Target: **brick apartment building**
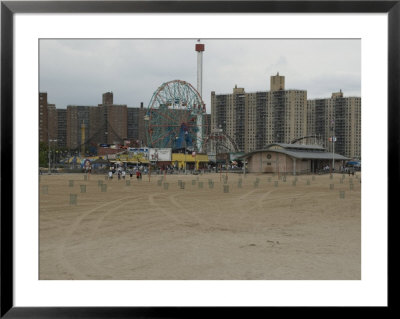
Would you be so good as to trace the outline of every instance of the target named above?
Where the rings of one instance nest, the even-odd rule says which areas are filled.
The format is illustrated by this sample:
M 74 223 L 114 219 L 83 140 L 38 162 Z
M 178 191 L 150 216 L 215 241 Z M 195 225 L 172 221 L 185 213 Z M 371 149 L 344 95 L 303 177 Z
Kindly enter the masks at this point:
M 49 139 L 48 130 L 48 108 L 47 93 L 43 92 L 44 93 L 39 93 L 39 117 L 38 115 L 39 121 L 39 142 L 43 142 L 47 144 Z
M 47 144 L 50 142 L 55 143 L 60 147 L 65 147 L 72 150 L 82 150 L 82 142 L 86 151 L 95 149 L 100 144 L 123 144 L 129 141 L 128 144 L 137 145 L 144 145 L 146 138 L 144 124 L 144 118 L 146 110 L 141 102 L 140 107 L 127 107 L 127 105 L 122 105 L 114 104 L 113 99 L 113 92 L 105 92 L 102 97 L 102 103 L 96 106 L 74 105 L 68 105 L 66 109 L 57 109 L 55 105 L 48 102 L 46 92 L 39 92 L 39 140 Z

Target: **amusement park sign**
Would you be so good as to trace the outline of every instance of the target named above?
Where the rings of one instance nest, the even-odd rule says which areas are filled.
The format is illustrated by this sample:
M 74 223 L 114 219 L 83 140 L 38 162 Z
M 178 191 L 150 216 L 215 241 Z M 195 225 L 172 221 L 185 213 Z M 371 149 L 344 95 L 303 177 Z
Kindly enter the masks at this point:
M 150 161 L 171 161 L 171 148 L 150 148 L 149 151 Z

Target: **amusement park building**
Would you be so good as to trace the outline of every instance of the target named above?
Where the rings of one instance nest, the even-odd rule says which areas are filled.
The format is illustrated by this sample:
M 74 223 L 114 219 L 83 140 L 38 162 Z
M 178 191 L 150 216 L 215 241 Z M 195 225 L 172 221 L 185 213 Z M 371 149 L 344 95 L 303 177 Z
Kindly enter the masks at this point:
M 209 159 L 207 155 L 208 154 L 197 154 L 196 156 L 192 156 L 192 154 L 174 153 L 172 153 L 171 164 L 176 167 L 180 169 L 184 169 L 186 164 L 186 168 L 193 169 L 199 169 L 206 168 L 209 163 Z
M 339 154 L 334 154 L 330 152 L 326 152 L 322 146 L 316 145 L 291 144 L 277 143 L 273 143 L 260 150 L 250 152 L 242 156 L 241 159 L 246 159 L 248 163 L 247 166 L 248 172 L 255 173 L 280 173 L 297 175 L 295 174 L 315 173 L 327 166 L 332 167 L 333 160 L 335 164 L 335 170 L 340 170 L 347 158 Z

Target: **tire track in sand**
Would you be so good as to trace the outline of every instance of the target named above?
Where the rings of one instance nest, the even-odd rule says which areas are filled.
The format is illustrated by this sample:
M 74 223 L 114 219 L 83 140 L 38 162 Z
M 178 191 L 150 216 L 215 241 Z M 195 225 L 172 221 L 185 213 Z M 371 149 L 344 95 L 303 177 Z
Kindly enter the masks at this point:
M 182 221 L 179 219 L 173 214 L 169 212 L 164 208 L 159 205 L 155 200 L 154 197 L 158 195 L 159 196 L 163 194 L 152 193 L 154 194 L 149 194 L 148 197 L 149 205 L 154 207 L 160 211 L 168 218 L 171 220 L 173 220 L 177 225 L 182 224 Z
M 95 212 L 100 209 L 132 197 L 130 196 L 125 197 L 111 201 L 96 207 L 90 210 L 78 217 L 74 223 L 69 227 L 62 241 L 61 245 L 57 248 L 56 253 L 56 259 L 58 264 L 68 272 L 66 273 L 74 277 L 78 276 L 84 278 L 88 276 L 77 270 L 75 266 L 71 265 L 68 261 L 65 255 L 65 248 L 68 242 L 72 237 L 73 233 L 77 230 L 82 221 L 91 214 Z M 120 204 L 113 208 L 121 207 L 124 203 Z
M 255 209 L 262 209 L 263 207 L 262 203 L 263 203 L 266 198 L 274 191 L 272 190 L 269 191 L 264 193 L 260 196 L 260 197 L 255 203 L 255 204 L 251 206 L 247 206 L 247 210 L 242 210 L 240 216 L 237 220 L 238 221 L 242 221 L 245 217 L 249 217 L 250 216 L 250 212 Z M 250 192 L 244 196 L 243 195 L 241 200 L 242 200 L 250 195 Z M 251 202 L 253 201 L 249 201 L 247 202 Z
M 132 198 L 129 200 L 120 205 L 117 206 L 110 210 L 107 210 L 102 216 L 98 218 L 91 231 L 93 236 L 94 236 L 96 232 L 99 228 L 102 223 L 103 223 L 104 219 L 119 209 L 123 206 L 126 206 L 131 205 L 139 200 L 141 200 L 145 197 L 143 196 L 139 196 L 135 198 Z
M 201 218 L 194 214 L 189 212 L 189 210 L 182 205 L 177 201 L 176 197 L 180 195 L 181 194 L 176 194 L 172 195 L 169 195 L 168 198 L 169 202 L 173 205 L 179 210 L 183 212 L 187 217 L 188 215 L 191 219 L 195 220 L 201 225 L 203 224 L 208 227 L 213 227 L 216 225 L 213 225 Z
M 252 220 L 251 212 L 256 209 L 265 209 L 265 202 L 271 203 L 271 202 L 284 200 L 287 201 L 291 199 L 292 201 L 288 204 L 292 207 L 293 206 L 293 202 L 297 200 L 303 194 L 297 193 L 292 196 L 281 196 L 270 198 L 268 198 L 271 193 L 275 191 L 276 190 L 270 190 L 262 195 L 256 202 L 255 200 L 255 204 L 251 206 L 245 211 L 244 212 L 238 220 L 238 221 L 242 221 L 244 218 L 248 217 L 248 220 Z M 252 227 L 254 231 L 257 226 L 258 226 L 258 222 L 254 221 L 255 222 L 249 223 L 248 224 Z M 243 198 L 247 197 L 246 195 L 250 195 L 250 193 L 247 193 Z M 247 202 L 251 202 L 253 201 L 249 201 Z
M 222 218 L 223 218 L 227 217 L 225 215 L 221 216 L 222 214 L 222 209 L 218 208 L 222 205 L 225 209 L 226 202 L 225 204 L 226 199 L 223 201 L 219 200 L 217 203 L 213 203 L 214 207 L 211 208 L 215 209 L 215 206 L 218 207 L 216 214 L 215 219 L 214 218 L 216 224 L 218 223 L 219 225 L 221 217 Z M 258 190 L 252 190 L 236 198 L 239 201 L 241 201 L 245 198 L 249 196 L 251 194 L 257 191 Z M 243 206 L 242 203 L 243 202 L 240 202 L 239 207 Z M 235 208 L 237 208 L 236 204 L 232 206 Z M 229 203 L 233 202 L 229 199 L 228 202 Z M 206 201 L 204 201 L 208 204 L 210 202 Z

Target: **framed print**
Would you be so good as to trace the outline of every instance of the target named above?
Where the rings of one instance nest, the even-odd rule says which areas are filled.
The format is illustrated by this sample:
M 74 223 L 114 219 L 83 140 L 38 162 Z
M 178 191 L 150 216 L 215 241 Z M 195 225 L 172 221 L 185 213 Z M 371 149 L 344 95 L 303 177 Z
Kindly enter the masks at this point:
M 399 29 L 400 3 L 393 1 L 1 1 L 1 316 L 6 318 L 55 317 L 103 318 L 174 317 L 267 313 L 278 311 L 353 307 L 378 307 L 389 310 L 389 212 L 394 207 L 398 177 Z

